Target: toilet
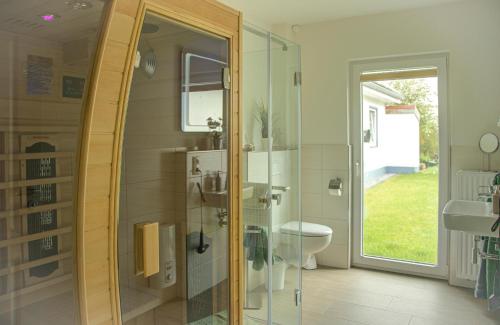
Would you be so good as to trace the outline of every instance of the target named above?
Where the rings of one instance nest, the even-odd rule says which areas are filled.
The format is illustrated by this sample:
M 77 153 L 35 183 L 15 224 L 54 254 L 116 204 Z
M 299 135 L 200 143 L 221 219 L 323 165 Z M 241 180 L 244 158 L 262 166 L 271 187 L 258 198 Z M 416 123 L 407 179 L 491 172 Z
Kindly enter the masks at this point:
M 293 265 L 298 266 L 297 256 L 297 252 L 300 248 L 297 236 L 301 236 L 302 242 L 302 261 L 301 266 L 306 269 L 312 270 L 317 268 L 316 260 L 314 254 L 321 252 L 332 242 L 333 231 L 329 226 L 306 222 L 301 222 L 302 226 L 301 233 L 300 230 L 300 222 L 296 221 L 292 221 L 284 224 L 280 227 L 280 250 L 283 257 L 288 263 Z

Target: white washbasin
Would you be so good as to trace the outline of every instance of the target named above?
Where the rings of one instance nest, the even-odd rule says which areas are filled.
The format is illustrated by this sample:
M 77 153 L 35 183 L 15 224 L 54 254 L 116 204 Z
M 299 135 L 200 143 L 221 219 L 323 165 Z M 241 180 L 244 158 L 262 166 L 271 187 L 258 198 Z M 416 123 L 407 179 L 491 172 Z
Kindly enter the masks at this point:
M 497 216 L 493 215 L 491 208 L 491 203 L 473 201 L 455 200 L 451 200 L 446 205 L 443 211 L 444 223 L 446 229 L 451 230 L 462 231 L 476 235 L 489 236 L 498 236 L 498 232 L 492 233 L 490 229 L 497 219 Z

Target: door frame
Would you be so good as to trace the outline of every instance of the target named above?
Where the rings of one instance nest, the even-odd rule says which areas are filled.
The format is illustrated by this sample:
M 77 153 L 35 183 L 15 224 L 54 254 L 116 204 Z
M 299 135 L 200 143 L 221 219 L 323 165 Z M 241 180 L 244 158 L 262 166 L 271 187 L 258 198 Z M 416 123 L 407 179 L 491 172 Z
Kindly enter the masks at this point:
M 349 113 L 350 121 L 349 142 L 352 148 L 351 164 L 352 194 L 352 205 L 351 209 L 352 217 L 352 265 L 362 267 L 415 275 L 439 278 L 448 278 L 448 235 L 445 229 L 441 212 L 450 196 L 450 148 L 448 110 L 448 66 L 449 54 L 445 52 L 428 53 L 399 56 L 393 56 L 355 60 L 349 61 Z M 358 109 L 362 106 L 361 73 L 371 71 L 384 71 L 398 69 L 424 68 L 437 67 L 438 87 L 439 154 L 440 158 L 439 170 L 438 243 L 438 263 L 434 266 L 404 261 L 399 261 L 362 255 L 363 173 L 362 126 L 362 111 Z

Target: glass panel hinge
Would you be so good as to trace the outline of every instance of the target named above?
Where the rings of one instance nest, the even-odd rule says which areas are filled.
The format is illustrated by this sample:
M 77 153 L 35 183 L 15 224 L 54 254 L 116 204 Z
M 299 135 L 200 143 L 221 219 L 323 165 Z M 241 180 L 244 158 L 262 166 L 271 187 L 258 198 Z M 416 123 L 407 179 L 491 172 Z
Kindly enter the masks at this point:
M 302 301 L 302 291 L 298 289 L 295 289 L 295 302 L 296 306 L 297 306 L 301 305 Z
M 224 67 L 223 70 L 223 88 L 227 90 L 228 89 L 230 89 L 231 85 L 230 67 Z
M 294 85 L 297 86 L 301 85 L 302 79 L 302 77 L 301 72 L 295 72 L 294 75 Z

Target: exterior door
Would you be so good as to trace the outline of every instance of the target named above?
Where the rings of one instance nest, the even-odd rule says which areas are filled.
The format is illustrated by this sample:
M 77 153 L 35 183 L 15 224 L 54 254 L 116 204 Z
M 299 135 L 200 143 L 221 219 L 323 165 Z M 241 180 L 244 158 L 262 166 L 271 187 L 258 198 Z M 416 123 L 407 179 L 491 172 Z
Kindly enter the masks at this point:
M 449 176 L 446 95 L 446 67 L 447 57 L 444 53 L 398 58 L 379 59 L 352 62 L 350 67 L 351 81 L 351 126 L 353 197 L 353 264 L 357 266 L 420 275 L 444 278 L 447 274 L 446 233 L 444 229 L 441 212 L 448 198 Z

